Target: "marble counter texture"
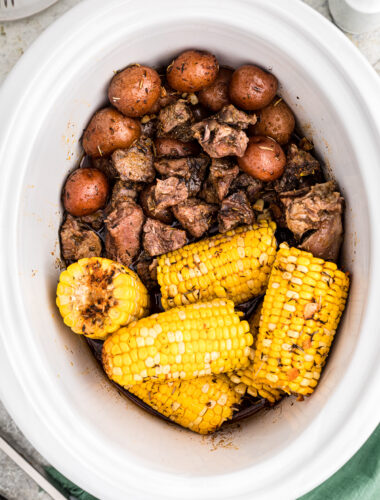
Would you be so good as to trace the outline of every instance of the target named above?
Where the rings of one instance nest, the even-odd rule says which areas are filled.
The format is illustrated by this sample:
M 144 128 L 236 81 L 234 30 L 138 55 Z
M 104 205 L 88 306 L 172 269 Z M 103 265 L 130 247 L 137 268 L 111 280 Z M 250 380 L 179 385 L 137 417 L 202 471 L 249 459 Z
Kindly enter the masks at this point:
M 73 6 L 81 0 L 61 0 L 45 11 L 30 18 L 14 22 L 0 23 L 0 84 L 27 48 L 39 35 L 43 30 Z M 0 494 L 5 496 L 7 500 L 49 500 L 50 496 L 43 491 L 10 460 L 0 451 Z M 44 459 L 28 442 L 10 418 L 5 409 L 0 402 L 0 428 L 2 433 L 13 443 L 38 467 L 47 465 Z M 359 35 L 347 34 L 348 38 L 354 43 L 370 62 L 380 76 L 380 29 L 370 33 Z M 305 2 L 314 8 L 324 16 L 331 20 L 326 0 L 305 0 Z

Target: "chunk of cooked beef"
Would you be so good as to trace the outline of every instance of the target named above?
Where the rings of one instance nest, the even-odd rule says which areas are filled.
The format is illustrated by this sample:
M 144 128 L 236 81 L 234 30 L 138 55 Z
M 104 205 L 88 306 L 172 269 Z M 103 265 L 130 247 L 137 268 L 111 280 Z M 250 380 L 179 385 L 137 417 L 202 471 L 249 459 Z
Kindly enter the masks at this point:
M 313 185 L 308 192 L 299 196 L 282 196 L 281 200 L 285 208 L 286 224 L 298 240 L 308 231 L 315 230 L 314 233 L 306 238 L 301 247 L 310 251 L 317 257 L 333 260 L 337 258 L 342 240 L 343 233 L 342 218 L 344 200 L 340 194 L 336 189 L 336 185 L 332 180 L 326 183 Z
M 203 186 L 201 193 L 202 198 L 209 203 L 219 203 L 226 197 L 233 181 L 237 176 L 239 172 L 239 166 L 230 158 L 223 158 L 221 159 L 212 159 L 209 174 L 207 179 Z
M 157 274 L 158 258 L 151 258 L 144 250 L 140 255 L 138 261 L 136 265 L 136 269 L 137 273 L 142 281 L 146 287 L 150 290 L 156 289 L 158 285 L 157 278 Z
M 156 136 L 158 122 L 157 118 L 151 118 L 148 120 L 143 118 L 141 121 L 141 136 L 152 139 Z
M 80 222 L 85 224 L 89 226 L 96 231 L 100 230 L 104 223 L 104 216 L 105 218 L 104 212 L 101 208 L 95 212 L 91 214 L 79 217 L 78 219 Z
M 157 160 L 154 164 L 157 171 L 164 177 L 177 177 L 182 178 L 186 181 L 186 185 L 188 190 L 188 196 L 195 196 L 200 191 L 206 172 L 209 161 L 208 157 L 204 156 L 197 157 L 193 157 L 174 159 L 163 159 Z
M 223 200 L 218 216 L 218 227 L 220 232 L 223 233 L 228 231 L 242 224 L 252 224 L 254 221 L 254 214 L 247 197 L 243 191 L 239 191 L 234 193 Z
M 117 149 L 112 154 L 112 161 L 115 169 L 122 180 L 137 182 L 152 182 L 155 177 L 155 171 L 153 165 L 153 156 L 150 139 L 148 140 L 141 139 L 127 149 Z
M 176 205 L 187 199 L 189 195 L 189 192 L 185 180 L 175 177 L 170 177 L 164 180 L 157 179 L 154 192 L 154 197 L 156 202 L 156 206 L 157 210 L 162 210 Z
M 228 125 L 219 123 L 216 119 L 207 119 L 192 126 L 194 138 L 198 140 L 201 146 L 210 157 L 215 158 L 219 158 L 227 156 L 236 156 L 240 157 L 244 155 L 246 149 L 248 144 L 248 137 L 243 131 L 236 129 Z
M 144 185 L 143 183 L 137 183 L 126 181 L 119 180 L 115 184 L 112 191 L 111 199 L 109 205 L 113 208 L 124 201 L 128 199 L 132 199 L 132 200 L 136 201 L 138 193 Z
M 157 137 L 165 137 L 169 136 L 185 142 L 193 140 L 193 133 L 191 127 L 194 120 L 190 106 L 186 104 L 183 100 L 178 100 L 178 101 L 160 110 L 158 120 Z
M 182 230 L 171 227 L 159 221 L 148 218 L 143 229 L 143 246 L 145 251 L 152 257 L 166 253 L 183 247 L 187 242 L 186 232 Z
M 106 256 L 123 264 L 129 266 L 140 251 L 140 238 L 144 221 L 144 216 L 142 208 L 131 199 L 126 199 L 111 210 L 105 221 L 106 231 L 105 243 L 106 251 Z
M 263 184 L 261 180 L 255 179 L 251 176 L 245 173 L 240 173 L 231 184 L 231 190 L 235 191 L 236 190 L 241 190 L 245 192 L 249 201 L 252 203 L 258 198 L 260 197 L 263 188 Z
M 117 172 L 114 167 L 110 156 L 100 156 L 102 157 L 94 158 L 96 157 L 91 157 L 91 166 L 100 170 L 110 179 L 112 179 L 118 176 Z
M 140 195 L 140 203 L 146 216 L 159 220 L 165 223 L 170 224 L 173 220 L 173 215 L 170 208 L 158 209 L 155 198 L 155 184 L 152 184 L 143 190 Z
M 279 193 L 300 189 L 300 188 L 314 184 L 323 180 L 322 172 L 319 162 L 308 152 L 300 149 L 294 144 L 290 144 L 287 153 L 287 159 L 284 173 L 281 178 L 280 178 L 274 182 L 274 188 Z
M 178 205 L 172 208 L 174 215 L 181 224 L 189 233 L 198 238 L 202 236 L 211 226 L 215 215 L 217 211 L 217 206 L 206 203 L 196 198 L 189 198 L 189 199 Z
M 161 94 L 159 98 L 149 112 L 154 113 L 159 113 L 160 110 L 170 105 L 175 103 L 180 97 L 179 92 L 171 88 L 165 83 L 161 88 Z M 163 73 L 165 74 L 166 69 Z
M 60 235 L 62 255 L 63 259 L 67 261 L 76 261 L 82 258 L 95 257 L 101 256 L 102 250 L 101 240 L 95 232 L 87 228 L 75 218 L 68 214 L 65 221 L 60 228 Z
M 236 108 L 234 105 L 230 104 L 230 105 L 225 106 L 215 115 L 212 118 L 216 119 L 219 123 L 224 123 L 240 129 L 247 129 L 250 125 L 254 125 L 257 121 L 256 115 L 250 115 Z

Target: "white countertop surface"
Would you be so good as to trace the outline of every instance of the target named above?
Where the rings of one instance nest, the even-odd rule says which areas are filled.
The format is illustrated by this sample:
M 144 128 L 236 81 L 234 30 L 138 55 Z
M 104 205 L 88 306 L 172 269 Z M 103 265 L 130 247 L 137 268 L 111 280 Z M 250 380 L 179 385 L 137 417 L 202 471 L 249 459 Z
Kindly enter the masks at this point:
M 56 4 L 41 13 L 27 19 L 12 22 L 0 23 L 0 85 L 15 64 L 25 51 L 44 29 L 64 13 L 82 0 L 59 0 Z M 4 495 L 7 500 L 50 500 L 50 496 L 44 492 L 9 459 L 0 451 L 0 495 Z M 45 461 L 27 441 L 15 425 L 0 402 L 0 427 L 1 431 L 11 443 L 15 444 L 37 467 L 47 465 Z M 380 29 L 369 33 L 358 35 L 347 34 L 348 38 L 356 45 L 374 67 L 380 77 Z M 303 0 L 327 18 L 331 20 L 326 0 Z

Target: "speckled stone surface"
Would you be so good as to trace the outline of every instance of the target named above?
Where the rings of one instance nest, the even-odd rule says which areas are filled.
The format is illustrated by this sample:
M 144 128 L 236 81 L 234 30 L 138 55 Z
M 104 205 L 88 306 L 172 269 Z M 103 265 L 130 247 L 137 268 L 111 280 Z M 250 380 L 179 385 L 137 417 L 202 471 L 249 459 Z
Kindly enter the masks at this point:
M 27 48 L 46 27 L 81 0 L 61 0 L 45 11 L 28 19 L 6 23 L 0 23 L 0 84 Z M 9 459 L 0 451 L 0 494 L 5 496 L 9 500 L 47 500 L 51 497 L 44 492 Z M 43 467 L 46 463 L 42 456 L 30 445 L 8 415 L 4 407 L 0 404 L 0 425 L 1 433 L 12 443 L 22 450 L 25 456 L 29 459 L 38 467 Z M 349 38 L 360 50 L 374 67 L 380 77 L 380 29 L 370 33 L 359 35 L 346 34 Z M 330 20 L 331 20 L 326 0 L 306 0 L 304 1 Z

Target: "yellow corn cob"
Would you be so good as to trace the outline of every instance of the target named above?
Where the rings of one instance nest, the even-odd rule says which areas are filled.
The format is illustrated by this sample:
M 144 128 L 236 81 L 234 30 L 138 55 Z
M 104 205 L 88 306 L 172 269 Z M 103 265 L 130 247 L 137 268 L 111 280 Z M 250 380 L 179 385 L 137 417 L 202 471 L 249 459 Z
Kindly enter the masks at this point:
M 233 385 L 225 375 L 208 375 L 188 380 L 175 380 L 164 383 L 150 381 L 131 386 L 128 390 L 157 411 L 178 424 L 200 434 L 207 434 L 215 431 L 227 420 L 231 418 L 234 411 L 241 401 L 241 396 L 234 390 Z
M 251 317 L 249 321 L 250 331 L 253 336 L 254 342 L 249 354 L 250 363 L 247 367 L 229 375 L 230 380 L 235 384 L 236 384 L 235 389 L 239 394 L 244 395 L 246 392 L 254 397 L 262 397 L 273 403 L 280 400 L 283 396 L 284 392 L 264 383 L 260 383 L 255 380 L 255 373 L 253 365 L 255 344 L 258 336 L 262 305 L 260 305 Z
M 349 277 L 337 268 L 336 264 L 315 257 L 310 253 L 282 244 L 275 261 L 264 300 L 254 359 L 253 373 L 257 383 L 264 383 L 287 392 L 302 395 L 309 395 L 314 391 L 319 379 L 341 316 L 344 310 L 349 286 Z
M 247 321 L 240 321 L 239 314 L 235 313 L 233 301 L 217 299 L 211 302 L 201 303 L 177 308 L 142 319 L 116 332 L 105 341 L 103 348 L 103 363 L 106 372 L 111 379 L 123 386 L 127 386 L 145 381 L 150 377 L 156 380 L 185 379 L 235 370 L 248 364 L 249 347 L 253 341 Z
M 109 333 L 117 330 L 121 325 L 125 325 L 147 314 L 149 310 L 149 296 L 147 290 L 136 274 L 124 266 L 109 259 L 94 257 L 82 259 L 70 265 L 66 270 L 61 273 L 57 289 L 56 303 L 65 322 L 75 333 L 96 339 L 104 339 Z
M 161 256 L 158 260 L 157 277 L 162 292 L 162 304 L 164 309 L 212 299 L 217 297 L 231 299 L 236 304 L 240 304 L 265 291 L 276 252 L 276 241 L 274 235 L 276 226 L 274 222 L 266 220 L 260 220 L 256 225 L 243 227 L 188 245 L 180 249 Z

